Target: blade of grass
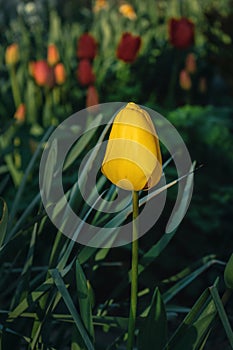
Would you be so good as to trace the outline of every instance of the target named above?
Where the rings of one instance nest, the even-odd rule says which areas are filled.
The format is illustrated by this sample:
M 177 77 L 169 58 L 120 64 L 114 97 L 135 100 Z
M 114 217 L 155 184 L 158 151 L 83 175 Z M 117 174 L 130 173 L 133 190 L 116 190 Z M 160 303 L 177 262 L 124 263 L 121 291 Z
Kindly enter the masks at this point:
M 173 286 L 166 291 L 163 295 L 164 302 L 166 303 L 169 301 L 183 289 L 188 285 L 201 274 L 205 271 L 212 265 L 216 263 L 216 260 L 209 260 L 211 261 L 207 262 L 203 265 L 193 271 L 179 281 Z
M 3 205 L 2 210 L 2 215 L 0 221 L 0 248 L 1 248 L 5 239 L 7 230 L 8 216 L 8 210 L 6 202 L 1 198 L 0 197 L 0 201 L 1 201 Z
M 20 303 L 18 306 L 9 313 L 8 318 L 11 319 L 17 318 L 19 316 L 24 312 L 32 305 L 41 298 L 44 294 L 48 292 L 54 284 L 53 282 L 53 278 L 49 277 L 38 287 L 33 291 L 25 298 Z M 69 272 L 73 265 L 74 261 L 74 259 L 65 269 L 61 271 L 61 276 L 63 277 Z
M 13 220 L 18 209 L 19 204 L 28 179 L 28 177 L 33 168 L 38 157 L 40 153 L 45 141 L 46 141 L 53 130 L 54 128 L 55 127 L 51 126 L 44 135 L 39 144 L 28 165 L 26 169 L 23 177 L 17 192 L 12 206 L 10 215 L 9 220 L 9 227 L 12 227 L 13 223 Z M 8 239 L 9 241 L 9 236 Z
M 80 265 L 78 259 L 76 259 L 76 280 L 77 292 L 79 304 L 80 314 L 83 321 L 84 325 L 90 336 L 93 343 L 94 337 L 94 330 L 92 318 L 92 309 L 91 304 L 90 295 L 86 278 Z
M 20 300 L 27 296 L 29 289 L 29 285 L 31 270 L 32 265 L 35 252 L 36 237 L 37 237 L 38 224 L 36 223 L 34 226 L 31 237 L 31 239 L 27 256 L 17 287 L 13 298 L 11 302 L 11 309 L 16 307 L 17 304 L 19 304 Z
M 57 269 L 53 269 L 49 271 L 58 289 L 61 294 L 64 301 L 67 307 L 75 322 L 75 324 L 79 333 L 82 338 L 84 343 L 87 347 L 88 350 L 94 350 L 93 344 L 92 343 L 85 328 L 82 323 L 82 322 L 69 293 L 61 276 L 58 270 Z
M 219 316 L 224 328 L 230 344 L 233 349 L 233 334 L 232 329 L 230 324 L 222 302 L 219 296 L 217 288 L 214 286 L 213 286 L 209 288 L 210 292 L 211 295 L 214 301 Z
M 163 350 L 181 350 L 185 347 L 192 346 L 192 349 L 198 349 L 209 330 L 216 316 L 217 312 L 213 301 L 208 288 L 201 294 L 201 295 L 183 321 L 175 332 L 171 337 L 166 346 Z M 218 278 L 214 283 L 215 287 L 218 283 Z

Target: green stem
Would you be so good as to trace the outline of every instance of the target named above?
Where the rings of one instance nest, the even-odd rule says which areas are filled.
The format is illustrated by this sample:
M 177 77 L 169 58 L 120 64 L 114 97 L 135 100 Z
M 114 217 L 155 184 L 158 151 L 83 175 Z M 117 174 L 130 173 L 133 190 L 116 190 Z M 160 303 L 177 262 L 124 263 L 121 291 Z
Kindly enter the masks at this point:
M 19 105 L 20 105 L 21 101 L 20 93 L 18 83 L 14 65 L 11 65 L 9 68 L 10 75 L 11 85 L 13 96 L 14 101 L 16 109 Z
M 137 303 L 138 281 L 138 220 L 136 220 L 139 210 L 138 192 L 137 191 L 133 191 L 133 221 L 132 223 L 133 227 L 132 238 L 133 238 L 132 245 L 132 261 L 131 284 L 131 296 L 130 311 L 128 327 L 128 333 L 127 350 L 132 350 L 133 348 L 134 338 L 136 319 Z

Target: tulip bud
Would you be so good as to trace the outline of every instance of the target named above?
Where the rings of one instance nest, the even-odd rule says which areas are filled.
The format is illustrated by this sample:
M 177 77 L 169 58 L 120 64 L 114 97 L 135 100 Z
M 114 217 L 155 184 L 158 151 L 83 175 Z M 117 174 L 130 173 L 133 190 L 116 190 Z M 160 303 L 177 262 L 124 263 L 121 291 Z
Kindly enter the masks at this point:
M 189 53 L 186 58 L 185 63 L 185 68 L 188 73 L 192 74 L 196 72 L 197 68 L 196 57 L 193 53 Z
M 89 86 L 87 90 L 86 103 L 86 107 L 90 107 L 96 105 L 100 104 L 99 103 L 99 100 L 98 93 L 96 89 L 92 84 L 91 86 Z
M 125 17 L 131 20 L 135 20 L 137 17 L 137 16 L 135 12 L 133 7 L 129 4 L 122 4 L 119 8 L 119 12 Z
M 60 59 L 58 50 L 55 44 L 49 44 L 47 52 L 47 61 L 50 66 L 54 66 L 57 62 L 58 63 Z
M 93 12 L 99 12 L 99 11 L 107 8 L 108 6 L 107 1 L 105 0 L 96 0 L 93 8 Z
M 5 54 L 5 60 L 7 65 L 15 65 L 19 60 L 19 49 L 18 44 L 14 43 L 7 47 Z
M 141 37 L 139 36 L 134 36 L 130 33 L 126 32 L 127 33 L 123 33 L 120 41 L 118 45 L 116 54 L 118 58 L 126 62 L 130 63 L 134 62 L 136 58 L 141 45 Z
M 42 86 L 47 86 L 51 88 L 54 85 L 55 81 L 54 72 L 53 68 L 48 65 L 47 61 L 43 60 L 38 61 L 34 62 L 33 69 L 33 75 L 37 85 Z
M 136 191 L 149 189 L 157 184 L 161 178 L 162 170 L 162 161 L 158 138 L 152 121 L 148 113 L 133 102 L 131 102 L 116 115 L 113 123 L 108 142 L 104 159 L 102 165 L 102 172 L 112 183 L 123 189 Z
M 199 92 L 203 94 L 206 93 L 207 89 L 207 82 L 205 77 L 200 77 L 199 82 L 198 89 L 199 87 Z
M 21 103 L 18 107 L 14 115 L 14 119 L 15 118 L 17 122 L 22 123 L 25 121 L 25 117 L 26 109 L 25 104 Z
M 58 85 L 62 85 L 65 82 L 66 78 L 66 71 L 64 65 L 62 63 L 58 63 L 54 68 L 55 80 Z
M 186 70 L 184 69 L 180 71 L 179 79 L 180 85 L 182 89 L 187 91 L 191 89 L 192 83 L 190 76 Z
M 93 60 L 95 57 L 97 53 L 97 44 L 93 36 L 88 33 L 84 33 L 79 39 L 77 45 L 77 51 L 76 53 L 78 58 L 80 59 L 84 59 Z
M 179 49 L 185 49 L 192 45 L 194 42 L 194 37 L 195 27 L 193 22 L 186 18 L 174 19 L 176 18 L 171 18 L 169 21 L 169 37 L 171 44 L 175 47 Z
M 85 59 L 82 59 L 79 63 L 77 71 L 77 76 L 79 83 L 83 86 L 87 86 L 93 84 L 95 80 L 95 75 L 92 70 L 92 66 L 89 60 Z
M 224 273 L 224 280 L 227 288 L 233 290 L 233 253 L 230 257 L 230 258 L 226 266 Z

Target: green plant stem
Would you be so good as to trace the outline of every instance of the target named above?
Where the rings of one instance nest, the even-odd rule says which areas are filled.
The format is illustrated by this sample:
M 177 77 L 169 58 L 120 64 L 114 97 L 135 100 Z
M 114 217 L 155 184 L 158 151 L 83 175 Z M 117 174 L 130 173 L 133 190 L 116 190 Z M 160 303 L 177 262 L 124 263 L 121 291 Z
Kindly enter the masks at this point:
M 15 107 L 16 108 L 20 105 L 21 101 L 20 93 L 18 83 L 15 68 L 14 64 L 9 67 L 10 78 L 11 82 L 11 85 L 13 96 Z
M 138 220 L 136 220 L 139 210 L 139 197 L 137 191 L 133 191 L 133 221 L 132 225 L 133 230 L 132 235 L 132 259 L 131 282 L 131 294 L 130 311 L 128 327 L 128 333 L 127 350 L 133 350 L 134 337 L 136 320 L 137 303 L 138 281 Z

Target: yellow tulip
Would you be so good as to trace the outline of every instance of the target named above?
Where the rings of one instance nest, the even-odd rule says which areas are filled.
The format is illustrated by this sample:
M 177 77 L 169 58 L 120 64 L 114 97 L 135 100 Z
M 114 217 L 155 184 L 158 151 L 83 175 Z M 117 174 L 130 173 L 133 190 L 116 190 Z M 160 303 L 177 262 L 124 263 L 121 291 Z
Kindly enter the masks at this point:
M 102 173 L 114 184 L 123 189 L 136 191 L 148 189 L 156 185 L 160 180 L 162 172 L 162 161 L 159 142 L 153 123 L 148 113 L 133 102 L 129 102 L 115 117 L 107 145 L 105 156 L 102 165 Z
M 137 16 L 135 12 L 133 7 L 129 4 L 122 4 L 119 8 L 119 12 L 125 17 L 126 17 L 131 20 L 134 20 L 138 17 Z
M 15 65 L 19 60 L 19 47 L 17 43 L 14 43 L 10 45 L 6 48 L 5 56 L 5 60 L 7 65 Z

